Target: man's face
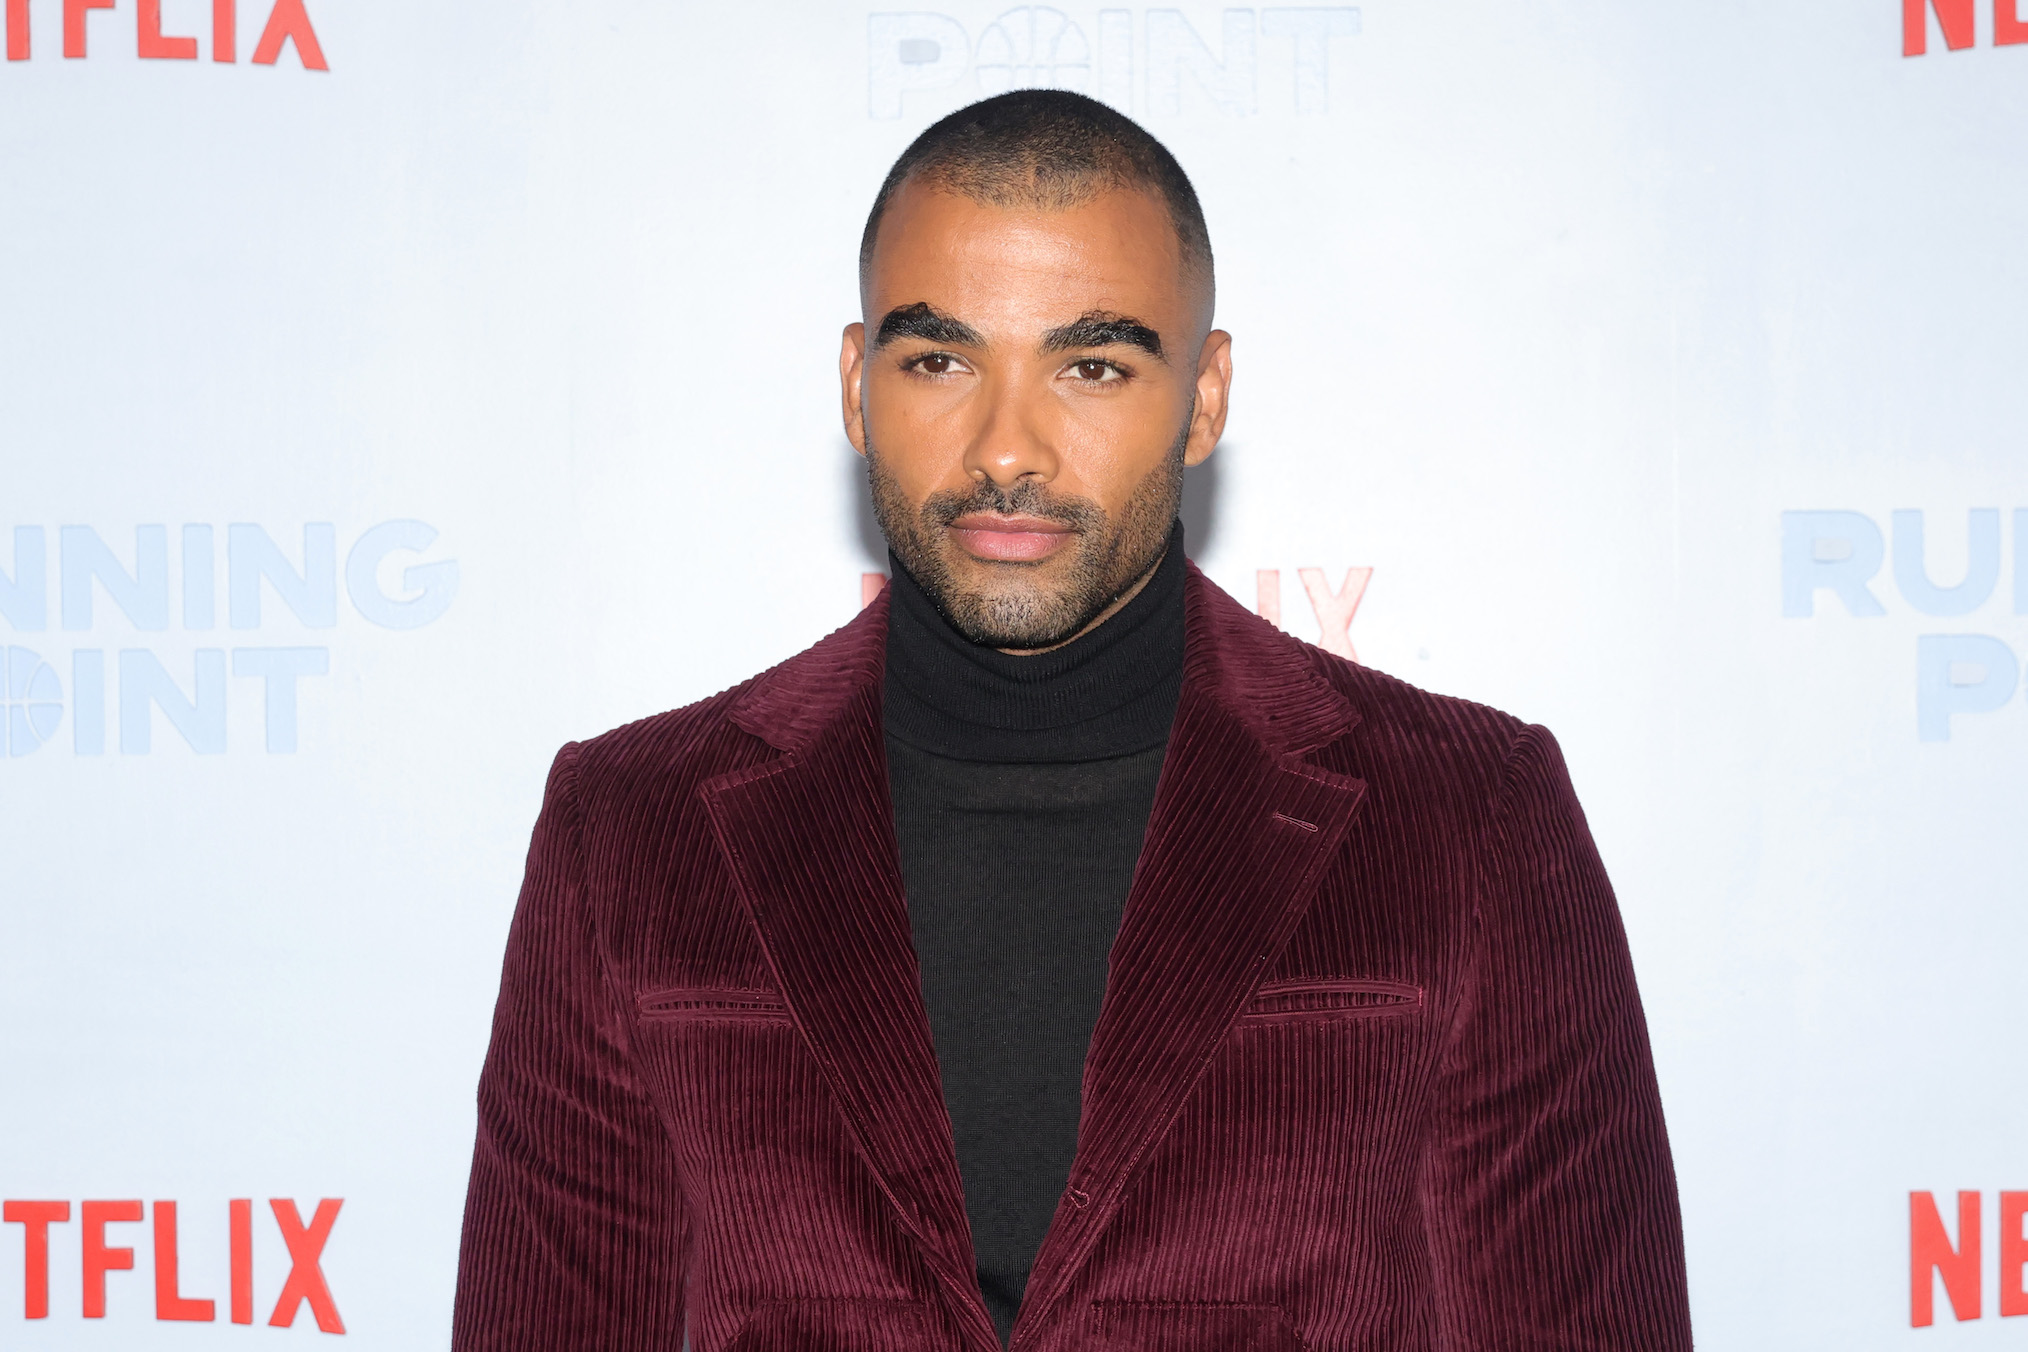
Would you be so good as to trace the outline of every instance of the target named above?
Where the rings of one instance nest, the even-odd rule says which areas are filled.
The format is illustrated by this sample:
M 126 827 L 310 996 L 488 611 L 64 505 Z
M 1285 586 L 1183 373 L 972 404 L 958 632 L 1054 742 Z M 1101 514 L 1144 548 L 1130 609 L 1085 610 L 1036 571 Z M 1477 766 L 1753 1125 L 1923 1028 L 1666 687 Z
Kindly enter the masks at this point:
M 1180 498 L 1182 469 L 1209 456 L 1223 428 L 1230 377 L 1229 335 L 1208 329 L 1208 287 L 1184 272 L 1174 227 L 1157 197 L 1118 190 L 1063 211 L 996 207 L 910 183 L 894 196 L 881 224 L 864 289 L 865 323 L 846 328 L 841 361 L 846 433 L 868 461 L 876 514 L 898 558 L 968 638 L 1009 651 L 1033 651 L 1066 643 L 1126 602 L 1159 561 Z

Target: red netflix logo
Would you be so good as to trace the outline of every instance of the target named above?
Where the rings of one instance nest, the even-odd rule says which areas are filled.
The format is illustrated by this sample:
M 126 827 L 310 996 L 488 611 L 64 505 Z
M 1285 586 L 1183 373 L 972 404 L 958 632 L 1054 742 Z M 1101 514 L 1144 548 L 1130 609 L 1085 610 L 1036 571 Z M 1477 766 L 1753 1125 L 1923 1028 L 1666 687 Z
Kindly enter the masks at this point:
M 1319 628 L 1317 646 L 1350 660 L 1358 661 L 1349 631 L 1372 576 L 1372 567 L 1349 567 L 1335 588 L 1322 568 L 1304 567 L 1296 570 Z M 1282 585 L 1280 569 L 1257 569 L 1257 613 L 1278 627 L 1282 627 Z M 861 576 L 861 609 L 878 597 L 887 582 L 886 574 L 869 572 Z
M 270 1199 L 269 1206 L 292 1265 L 267 1324 L 285 1328 L 292 1326 L 302 1306 L 307 1305 L 319 1331 L 340 1335 L 346 1332 L 321 1268 L 322 1255 L 342 1205 L 342 1199 L 322 1199 L 306 1225 L 293 1199 Z M 106 1318 L 108 1273 L 135 1269 L 134 1248 L 115 1242 L 107 1227 L 142 1223 L 145 1211 L 140 1200 L 85 1200 L 79 1206 L 83 1318 Z M 24 1226 L 24 1318 L 33 1320 L 49 1318 L 51 1226 L 70 1224 L 73 1213 L 70 1201 L 6 1200 L 0 1214 L 6 1223 Z M 181 1294 L 176 1201 L 154 1201 L 152 1208 L 153 1272 L 157 1321 L 211 1322 L 216 1319 L 216 1301 Z M 229 1319 L 236 1324 L 254 1323 L 253 1204 L 250 1198 L 229 1201 Z
M 303 0 L 275 0 L 250 60 L 255 64 L 276 65 L 285 44 L 293 44 L 304 69 L 325 71 L 329 69 Z M 141 59 L 198 60 L 200 39 L 193 35 L 164 34 L 161 0 L 136 0 L 137 50 Z M 91 11 L 115 9 L 116 0 L 61 0 L 64 58 L 87 58 Z M 238 0 L 212 0 L 211 60 L 229 65 L 238 61 Z M 29 60 L 32 50 L 30 0 L 5 0 L 6 54 L 9 61 Z
M 1349 660 L 1358 661 L 1349 631 L 1372 576 L 1372 567 L 1349 567 L 1335 589 L 1322 568 L 1305 567 L 1296 570 L 1319 628 L 1318 646 Z M 1282 627 L 1282 576 L 1277 569 L 1257 569 L 1257 613 L 1278 627 Z
M 1982 1209 L 1979 1191 L 1957 1192 L 1955 1228 L 1958 1240 L 1953 1244 L 1932 1192 L 1918 1191 L 1910 1193 L 1911 1325 L 1918 1328 L 1933 1324 L 1935 1287 L 1940 1280 L 1952 1312 L 1958 1322 L 1981 1318 L 1983 1313 Z M 2024 1218 L 2028 1218 L 2028 1191 L 1998 1192 L 1998 1314 L 2003 1317 L 2028 1314 L 2028 1291 L 2023 1288 L 2024 1268 L 2028 1268 L 2028 1238 L 2024 1238 Z
M 1933 10 L 1947 48 L 1955 52 L 1973 46 L 1976 39 L 1976 0 L 1903 0 L 1903 52 L 1906 57 L 1926 55 L 1928 43 L 1928 16 Z M 2002 46 L 2028 43 L 2028 21 L 2020 17 L 2020 0 L 1992 0 L 1992 46 Z

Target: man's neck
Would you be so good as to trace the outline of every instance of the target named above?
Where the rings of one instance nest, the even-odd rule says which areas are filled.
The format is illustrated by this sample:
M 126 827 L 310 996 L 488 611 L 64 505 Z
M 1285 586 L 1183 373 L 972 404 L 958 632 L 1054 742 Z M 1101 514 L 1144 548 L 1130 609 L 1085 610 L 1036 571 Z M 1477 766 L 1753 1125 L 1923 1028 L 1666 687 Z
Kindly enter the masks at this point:
M 1042 763 L 1096 760 L 1150 749 L 1165 742 L 1180 690 L 1184 646 L 1186 569 L 1179 526 L 1161 558 L 1107 613 L 1066 643 L 1035 651 L 1013 653 L 974 644 L 952 627 L 929 595 L 898 565 L 892 581 L 884 722 L 889 733 L 918 749 L 965 760 Z

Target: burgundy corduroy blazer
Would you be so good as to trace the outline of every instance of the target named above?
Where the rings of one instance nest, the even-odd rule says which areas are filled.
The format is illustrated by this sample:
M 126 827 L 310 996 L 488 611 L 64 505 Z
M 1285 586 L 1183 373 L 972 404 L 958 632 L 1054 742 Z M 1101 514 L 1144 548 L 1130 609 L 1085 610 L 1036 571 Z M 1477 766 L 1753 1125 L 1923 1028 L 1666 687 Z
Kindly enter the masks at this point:
M 1676 1191 L 1642 1014 L 1617 908 L 1552 738 L 1489 709 L 1423 692 L 1284 636 L 1191 569 L 1183 692 L 1085 1070 L 1078 1148 L 1068 1187 L 1034 1266 L 1013 1346 L 1038 1352 L 1293 1352 L 1297 1349 L 1673 1352 L 1690 1346 Z M 999 1345 L 975 1283 L 966 1212 L 911 940 L 887 790 L 881 713 L 886 597 L 817 646 L 730 692 L 562 750 L 535 833 L 483 1076 L 454 1322 L 457 1352 L 733 1352 L 988 1352 Z

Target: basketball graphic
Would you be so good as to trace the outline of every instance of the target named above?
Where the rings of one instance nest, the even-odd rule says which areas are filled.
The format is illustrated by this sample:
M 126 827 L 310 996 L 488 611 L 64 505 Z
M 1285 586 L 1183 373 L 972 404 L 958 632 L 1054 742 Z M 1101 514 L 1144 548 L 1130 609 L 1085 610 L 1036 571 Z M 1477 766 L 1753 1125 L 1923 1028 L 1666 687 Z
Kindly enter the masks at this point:
M 4 709 L 4 730 L 0 730 L 9 757 L 21 757 L 39 748 L 54 732 L 62 716 L 62 687 L 56 671 L 35 652 L 19 646 L 0 649 L 0 709 Z
M 982 93 L 989 95 L 1017 88 L 1062 88 L 1084 93 L 1090 84 L 1091 54 L 1084 32 L 1060 10 L 1040 5 L 1019 7 L 1003 14 L 981 34 L 976 51 L 976 70 Z

